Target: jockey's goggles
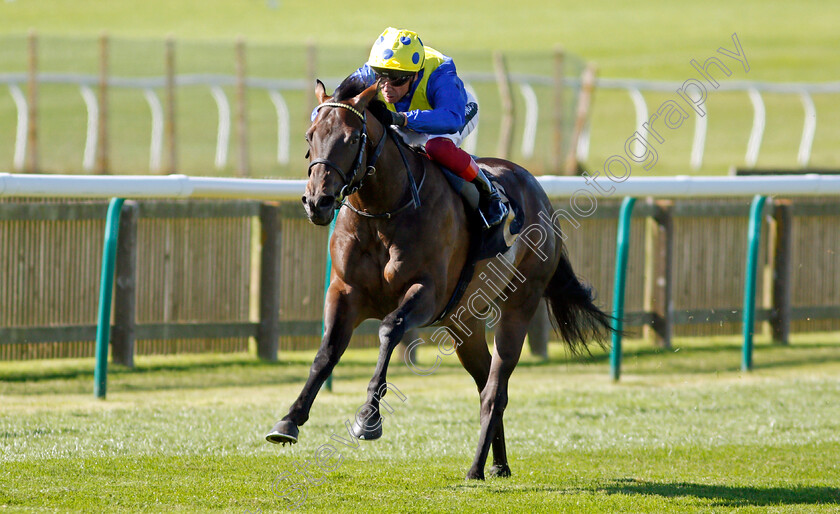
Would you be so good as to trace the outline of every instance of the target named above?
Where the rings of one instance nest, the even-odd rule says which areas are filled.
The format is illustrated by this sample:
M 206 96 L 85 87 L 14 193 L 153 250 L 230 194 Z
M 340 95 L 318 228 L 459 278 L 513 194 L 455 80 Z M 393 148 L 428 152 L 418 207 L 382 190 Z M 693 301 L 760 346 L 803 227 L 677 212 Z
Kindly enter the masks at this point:
M 394 87 L 399 87 L 404 85 L 412 79 L 414 75 L 413 73 L 407 75 L 403 75 L 395 76 L 393 74 L 379 73 L 375 73 L 376 80 L 382 83 L 387 83 Z

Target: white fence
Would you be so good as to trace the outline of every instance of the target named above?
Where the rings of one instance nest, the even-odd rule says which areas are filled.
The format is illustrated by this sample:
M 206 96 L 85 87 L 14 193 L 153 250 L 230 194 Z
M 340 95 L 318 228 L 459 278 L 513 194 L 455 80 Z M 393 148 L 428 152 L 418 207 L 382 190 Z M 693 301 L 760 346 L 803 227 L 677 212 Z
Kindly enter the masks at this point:
M 133 176 L 35 175 L 0 173 L 0 197 L 135 198 L 213 198 L 271 200 L 298 200 L 303 192 L 306 180 L 279 180 L 196 177 L 173 175 L 159 177 Z M 840 195 L 840 176 L 810 175 L 730 177 L 708 176 L 649 177 L 631 177 L 623 182 L 610 182 L 615 188 L 614 197 L 664 197 L 668 198 L 749 196 L 756 195 L 805 196 Z M 579 177 L 541 176 L 537 179 L 550 197 L 573 197 L 582 190 L 592 196 L 589 178 Z
M 744 160 L 749 168 L 755 166 L 759 155 L 766 122 L 766 112 L 762 94 L 768 93 L 794 95 L 800 98 L 803 108 L 804 117 L 797 159 L 798 166 L 805 168 L 809 165 L 817 121 L 817 112 L 811 94 L 840 93 L 840 82 L 818 83 L 780 83 L 745 81 L 724 81 L 714 91 L 739 91 L 747 93 L 753 109 L 753 120 Z M 626 90 L 634 105 L 637 130 L 642 131 L 642 126 L 649 118 L 648 110 L 643 92 L 667 92 L 672 93 L 683 87 L 683 83 L 666 81 L 650 81 L 627 79 L 599 79 L 596 86 L 602 89 Z M 702 166 L 709 115 L 708 111 L 705 116 L 695 116 L 695 128 L 690 159 L 690 167 L 696 170 Z M 580 142 L 578 154 L 584 161 L 588 153 L 589 131 L 586 130 Z
M 753 108 L 754 115 L 745 157 L 746 166 L 753 167 L 758 160 L 766 121 L 763 93 L 798 95 L 803 105 L 804 117 L 797 160 L 798 165 L 804 168 L 809 165 L 817 122 L 817 112 L 811 94 L 840 93 L 840 81 L 819 84 L 730 81 L 721 83 L 717 91 L 742 91 L 747 94 Z M 223 168 L 227 164 L 232 122 L 230 103 L 222 87 L 237 85 L 237 77 L 228 75 L 176 75 L 175 86 L 207 86 L 216 104 L 218 113 L 215 161 L 216 168 Z M 106 81 L 109 87 L 142 90 L 147 102 L 151 119 L 151 130 L 149 148 L 149 169 L 160 172 L 164 145 L 164 111 L 157 91 L 167 86 L 166 77 L 134 78 L 111 77 Z M 267 91 L 275 108 L 278 134 L 276 159 L 279 164 L 289 164 L 290 131 L 289 108 L 282 93 L 289 91 L 305 91 L 308 85 L 304 79 L 278 79 L 246 78 L 245 87 Z M 97 146 L 98 106 L 93 88 L 100 84 L 99 77 L 92 75 L 42 73 L 37 75 L 38 83 L 78 85 L 87 110 L 87 126 L 83 168 L 89 171 L 93 169 Z M 525 107 L 520 151 L 525 158 L 533 157 L 540 113 L 547 110 L 540 107 L 534 86 L 554 87 L 556 79 L 548 76 L 511 73 L 509 80 L 517 86 Z M 683 86 L 678 82 L 633 80 L 629 79 L 598 79 L 595 86 L 602 89 L 626 91 L 634 106 L 637 129 L 650 118 L 644 92 L 673 92 Z M 27 74 L 0 74 L 0 84 L 6 84 L 17 109 L 17 127 L 15 134 L 14 169 L 20 171 L 24 168 L 29 120 L 28 102 L 20 87 L 27 83 Z M 696 117 L 693 141 L 689 163 L 692 169 L 699 169 L 703 162 L 709 114 Z M 492 73 L 464 73 L 463 77 L 468 90 L 475 94 L 472 83 L 496 83 L 497 77 Z M 579 161 L 585 161 L 589 154 L 590 134 L 588 122 L 578 141 L 577 153 Z M 477 129 L 465 143 L 465 150 L 474 153 L 477 139 Z M 565 78 L 566 86 L 579 90 L 579 78 Z M 341 80 L 333 78 L 326 81 L 335 85 Z

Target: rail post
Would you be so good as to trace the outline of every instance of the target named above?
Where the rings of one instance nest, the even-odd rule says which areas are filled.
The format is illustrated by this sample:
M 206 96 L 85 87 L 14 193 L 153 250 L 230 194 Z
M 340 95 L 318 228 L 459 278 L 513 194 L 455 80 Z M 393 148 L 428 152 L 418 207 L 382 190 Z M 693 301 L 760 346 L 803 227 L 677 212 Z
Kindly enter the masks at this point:
M 324 302 L 326 302 L 327 293 L 330 285 L 332 263 L 330 249 L 330 242 L 334 232 L 337 218 L 340 211 L 338 208 L 335 213 L 328 232 L 325 273 L 324 290 Z M 332 392 L 332 372 L 327 378 L 322 388 Z M 321 333 L 323 339 L 325 332 L 325 322 L 322 314 Z
M 165 129 L 167 148 L 167 163 L 165 168 L 168 173 L 175 173 L 178 168 L 178 163 L 176 119 L 177 114 L 176 103 L 176 71 L 175 40 L 173 35 L 167 36 L 165 47 L 165 67 L 166 71 L 165 92 L 166 104 Z
M 500 130 L 497 148 L 497 155 L 503 159 L 509 159 L 510 154 L 513 141 L 513 128 L 515 116 L 514 105 L 510 83 L 510 78 L 504 55 L 499 51 L 493 53 L 494 70 L 502 107 L 502 115 L 500 123 Z
M 109 65 L 109 38 L 107 33 L 103 32 L 100 36 L 99 42 L 100 58 L 98 91 L 99 89 L 98 102 L 97 145 L 95 173 L 99 174 L 108 174 L 110 167 L 109 163 L 108 132 L 108 87 Z
M 766 197 L 759 195 L 755 195 L 751 204 L 748 232 L 748 245 L 745 274 L 745 283 L 743 313 L 743 324 L 742 371 L 751 371 L 752 364 L 755 306 L 755 296 L 758 254 L 761 232 L 761 218 Z
M 309 39 L 306 43 L 305 51 L 307 84 L 304 91 L 306 96 L 307 108 L 305 112 L 306 119 L 308 124 L 310 114 L 318 103 L 314 93 L 315 82 L 317 78 L 318 58 L 318 48 L 313 38 Z
M 259 322 L 256 340 L 257 344 L 257 352 L 260 359 L 271 361 L 277 361 L 278 355 L 280 292 L 280 270 L 282 235 L 281 231 L 280 208 L 279 204 L 266 202 L 261 204 L 259 214 L 262 244 L 260 274 L 259 309 Z
M 138 202 L 129 200 L 124 202 L 119 222 L 119 236 L 115 265 L 114 324 L 112 336 L 112 358 L 114 362 L 132 368 L 134 367 L 134 359 L 136 335 L 137 271 L 137 229 L 139 213 Z
M 789 338 L 791 318 L 791 270 L 793 241 L 792 236 L 792 206 L 790 200 L 777 200 L 773 199 L 773 212 L 774 228 L 772 236 L 772 274 L 770 287 L 772 312 L 770 322 L 772 338 L 774 343 L 785 345 L 789 343 Z
M 240 177 L 250 177 L 249 146 L 248 121 L 247 86 L 247 70 L 246 47 L 244 38 L 239 37 L 236 42 L 235 46 L 236 62 L 236 89 L 237 119 L 236 123 L 238 139 L 239 152 L 236 173 Z
M 24 171 L 27 173 L 39 172 L 38 151 L 38 50 L 38 38 L 37 34 L 34 30 L 30 30 L 27 40 L 28 52 L 27 95 L 28 121 L 26 139 L 26 144 L 27 150 L 24 165 Z
M 654 201 L 655 213 L 648 221 L 646 240 L 645 291 L 645 311 L 652 313 L 653 317 L 652 322 L 645 326 L 646 337 L 653 340 L 655 345 L 662 348 L 670 348 L 673 328 L 673 219 L 672 215 L 673 201 L 667 200 Z
M 564 103 L 565 73 L 565 53 L 562 46 L 558 45 L 554 48 L 553 67 L 553 101 L 552 124 L 552 149 L 550 161 L 552 172 L 559 173 L 564 163 L 563 149 L 564 143 L 565 107 Z
M 110 322 L 112 303 L 112 296 L 120 215 L 124 199 L 120 198 L 112 198 L 109 204 L 106 221 L 103 252 L 97 324 L 94 379 L 94 394 L 96 398 L 105 398 L 107 393 L 107 379 L 108 351 L 111 327 Z
M 616 243 L 616 262 L 613 295 L 613 324 L 612 345 L 610 358 L 611 376 L 614 381 L 618 381 L 620 377 L 622 350 L 622 340 L 626 270 L 629 251 L 630 237 L 630 220 L 636 199 L 632 197 L 625 197 L 622 202 L 619 217 Z
M 531 354 L 542 359 L 548 359 L 548 342 L 551 330 L 551 325 L 545 300 L 541 299 L 534 317 L 529 325 L 527 333 L 528 341 Z
M 576 175 L 578 170 L 578 145 L 585 129 L 592 101 L 595 85 L 597 70 L 594 64 L 588 64 L 581 75 L 581 86 L 576 107 L 574 125 L 570 142 L 563 170 L 565 175 Z

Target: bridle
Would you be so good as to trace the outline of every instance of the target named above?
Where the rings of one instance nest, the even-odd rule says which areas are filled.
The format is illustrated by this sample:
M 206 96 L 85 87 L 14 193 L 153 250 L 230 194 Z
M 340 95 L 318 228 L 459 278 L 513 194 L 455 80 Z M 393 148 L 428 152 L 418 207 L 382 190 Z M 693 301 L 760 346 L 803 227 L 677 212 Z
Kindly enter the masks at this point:
M 358 148 L 353 166 L 349 173 L 345 173 L 337 164 L 325 158 L 318 158 L 311 161 L 308 168 L 308 173 L 311 174 L 311 168 L 316 165 L 321 164 L 336 171 L 345 183 L 335 201 L 342 204 L 346 197 L 352 195 L 361 188 L 366 177 L 376 172 L 375 164 L 384 146 L 385 132 L 378 143 L 370 160 L 370 164 L 366 165 L 364 173 L 358 183 L 353 183 L 361 167 L 367 142 L 366 117 L 362 112 L 347 104 L 336 102 L 324 102 L 316 107 L 316 112 L 325 107 L 336 107 L 345 109 L 353 113 L 362 120 L 362 129 Z
M 316 112 L 325 107 L 334 107 L 346 109 L 360 118 L 362 122 L 362 127 L 359 145 L 353 165 L 349 173 L 345 173 L 337 164 L 325 158 L 318 158 L 310 161 L 307 173 L 311 175 L 312 166 L 321 164 L 336 171 L 345 183 L 335 201 L 340 205 L 345 205 L 354 212 L 364 217 L 379 218 L 389 218 L 412 206 L 420 208 L 419 190 L 422 186 L 425 179 L 425 163 L 423 176 L 419 188 L 415 183 L 406 158 L 396 138 L 396 134 L 387 125 L 383 124 L 383 134 L 370 156 L 360 179 L 354 184 L 356 178 L 363 164 L 365 150 L 368 139 L 366 127 L 366 114 L 347 104 L 338 102 L 325 102 L 318 105 L 315 110 Z M 345 201 L 347 197 L 357 192 L 362 186 L 366 178 L 376 172 L 375 165 L 384 147 L 385 142 L 389 133 L 394 140 L 398 148 L 408 175 L 411 188 L 412 196 L 408 203 L 394 211 L 383 213 L 370 213 L 357 209 Z

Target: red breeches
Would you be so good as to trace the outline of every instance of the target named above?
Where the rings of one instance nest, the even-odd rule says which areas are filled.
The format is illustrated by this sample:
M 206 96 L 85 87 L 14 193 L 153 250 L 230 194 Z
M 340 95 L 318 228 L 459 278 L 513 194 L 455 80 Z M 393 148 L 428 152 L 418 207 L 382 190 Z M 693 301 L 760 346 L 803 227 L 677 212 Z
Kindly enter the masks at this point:
M 467 181 L 471 181 L 475 179 L 479 170 L 475 162 L 469 154 L 455 145 L 449 138 L 437 137 L 428 140 L 425 145 L 426 151 L 430 158 L 436 162 L 441 164 Z

